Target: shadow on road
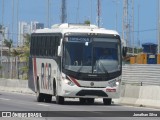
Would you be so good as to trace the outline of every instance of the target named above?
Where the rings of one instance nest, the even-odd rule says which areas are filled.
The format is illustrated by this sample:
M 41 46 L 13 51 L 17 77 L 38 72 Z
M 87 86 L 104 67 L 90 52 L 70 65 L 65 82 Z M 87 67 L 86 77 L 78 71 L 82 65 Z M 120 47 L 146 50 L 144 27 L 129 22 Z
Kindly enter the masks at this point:
M 120 106 L 122 105 L 112 103 L 111 105 L 103 105 L 105 104 L 98 102 L 93 103 L 95 104 L 90 104 L 88 103 L 82 104 L 78 101 L 65 101 L 63 105 L 69 105 L 78 106 L 76 105 L 81 106 L 89 106 L 87 105 L 93 106 L 91 105 L 98 106 Z M 56 101 L 52 101 L 51 103 L 53 104 L 57 104 Z

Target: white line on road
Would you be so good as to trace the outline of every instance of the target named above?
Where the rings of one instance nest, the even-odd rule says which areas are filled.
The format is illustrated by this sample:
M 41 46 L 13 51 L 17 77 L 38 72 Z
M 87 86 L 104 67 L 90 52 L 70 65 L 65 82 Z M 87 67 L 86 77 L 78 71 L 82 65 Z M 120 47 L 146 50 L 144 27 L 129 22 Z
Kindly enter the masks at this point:
M 0 98 L 0 100 L 9 100 L 11 99 L 4 98 Z
M 46 106 L 46 107 L 50 105 L 42 104 L 36 104 L 42 106 Z

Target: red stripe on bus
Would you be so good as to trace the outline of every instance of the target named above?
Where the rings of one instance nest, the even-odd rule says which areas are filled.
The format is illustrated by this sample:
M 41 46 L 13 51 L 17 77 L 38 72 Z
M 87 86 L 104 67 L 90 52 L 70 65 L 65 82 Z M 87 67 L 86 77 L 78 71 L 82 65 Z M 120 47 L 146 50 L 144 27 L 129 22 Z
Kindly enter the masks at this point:
M 37 76 L 37 67 L 36 62 L 36 58 L 33 58 L 33 62 L 34 70 L 34 81 L 37 82 L 36 80 Z
M 75 78 L 71 77 L 69 77 L 79 88 L 80 86 L 80 85 Z

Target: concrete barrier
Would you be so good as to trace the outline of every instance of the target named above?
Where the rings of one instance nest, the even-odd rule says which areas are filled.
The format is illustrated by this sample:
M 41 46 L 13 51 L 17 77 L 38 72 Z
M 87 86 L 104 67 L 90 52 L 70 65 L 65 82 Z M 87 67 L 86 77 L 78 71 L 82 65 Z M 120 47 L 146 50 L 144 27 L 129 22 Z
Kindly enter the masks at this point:
M 119 101 L 121 102 L 119 103 L 125 104 L 129 104 L 130 105 L 135 104 L 139 96 L 139 94 L 140 86 L 133 86 L 129 85 L 123 86 L 122 84 L 121 89 L 122 87 L 121 91 L 121 95 L 119 96 L 121 96 Z
M 14 92 L 26 93 L 30 94 L 34 94 L 35 93 L 31 91 L 28 87 L 28 80 L 24 80 L 14 79 L 7 79 L 1 78 L 0 81 L 0 89 L 1 91 Z
M 121 96 L 119 102 L 120 104 L 124 104 L 138 106 L 144 106 L 149 107 L 160 108 L 160 86 L 137 86 L 127 85 L 123 85 L 121 91 Z

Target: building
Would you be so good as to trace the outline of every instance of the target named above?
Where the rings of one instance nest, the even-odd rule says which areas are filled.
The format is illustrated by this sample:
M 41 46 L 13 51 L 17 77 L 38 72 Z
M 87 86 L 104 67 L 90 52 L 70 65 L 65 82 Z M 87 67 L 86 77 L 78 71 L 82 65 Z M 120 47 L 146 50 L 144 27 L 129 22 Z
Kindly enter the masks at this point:
M 38 29 L 43 29 L 44 28 L 44 24 L 42 23 L 36 22 L 38 21 L 32 21 L 31 24 L 30 24 L 26 22 L 19 22 L 18 35 L 18 45 L 19 47 L 24 45 L 25 41 L 24 35 L 26 34 L 30 34 Z
M 18 45 L 19 47 L 24 45 L 25 41 L 24 35 L 26 34 L 30 34 L 31 32 L 31 25 L 26 22 L 19 22 L 18 35 Z
M 10 32 L 9 34 L 9 28 L 7 27 L 5 27 L 4 32 L 5 32 L 4 37 L 5 39 L 9 40 L 9 36 Z
M 2 40 L 6 39 L 6 40 L 9 40 L 9 28 L 8 27 L 2 27 L 2 25 L 0 26 L 0 47 L 2 43 Z M 3 45 L 3 46 L 5 46 Z M 3 36 L 4 35 L 4 36 Z M 4 37 L 4 38 L 3 38 Z
M 43 29 L 44 27 L 44 23 L 40 23 L 36 21 L 32 21 L 31 24 L 31 32 L 34 32 L 38 29 Z

